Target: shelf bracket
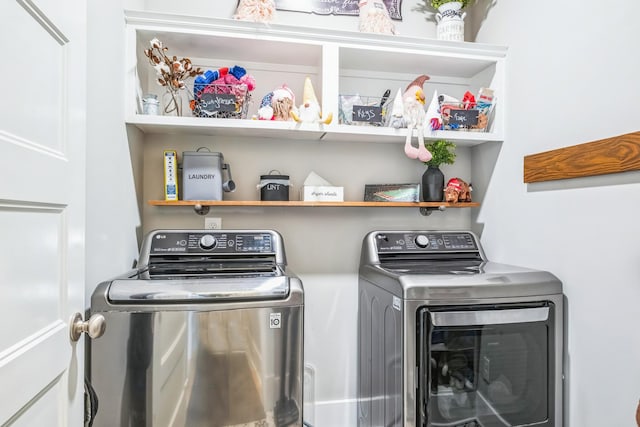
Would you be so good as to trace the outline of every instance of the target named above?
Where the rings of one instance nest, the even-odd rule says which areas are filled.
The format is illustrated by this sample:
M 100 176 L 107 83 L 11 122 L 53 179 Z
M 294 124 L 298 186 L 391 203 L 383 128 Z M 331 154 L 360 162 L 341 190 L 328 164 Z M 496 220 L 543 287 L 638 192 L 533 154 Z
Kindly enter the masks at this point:
M 421 207 L 419 208 L 420 212 L 421 215 L 426 216 L 430 216 L 432 212 L 437 211 L 444 211 L 447 207 L 443 205 L 436 207 Z
M 204 205 L 204 206 L 200 204 L 196 204 L 195 206 L 194 204 L 194 211 L 199 215 L 206 215 L 208 214 L 210 210 L 210 206 Z

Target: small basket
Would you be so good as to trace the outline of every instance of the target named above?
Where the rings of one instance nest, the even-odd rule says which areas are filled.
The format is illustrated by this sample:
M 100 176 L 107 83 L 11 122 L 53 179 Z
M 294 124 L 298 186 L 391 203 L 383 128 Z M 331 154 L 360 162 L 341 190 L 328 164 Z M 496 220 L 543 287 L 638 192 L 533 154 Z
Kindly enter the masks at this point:
M 440 104 L 440 111 L 443 125 L 442 129 L 446 130 L 476 132 L 488 132 L 489 125 L 493 110 L 493 104 L 482 106 L 476 106 L 470 109 L 468 104 L 462 103 L 446 103 Z
M 239 85 L 215 84 L 201 85 L 195 84 L 193 116 L 197 117 L 210 118 L 222 118 L 245 119 L 247 116 L 248 106 L 250 102 L 251 96 L 247 86 L 243 84 Z
M 387 97 L 361 96 L 357 95 L 339 95 L 339 124 L 366 126 L 384 126 L 388 120 L 388 116 L 387 112 L 390 111 L 393 103 L 391 99 Z

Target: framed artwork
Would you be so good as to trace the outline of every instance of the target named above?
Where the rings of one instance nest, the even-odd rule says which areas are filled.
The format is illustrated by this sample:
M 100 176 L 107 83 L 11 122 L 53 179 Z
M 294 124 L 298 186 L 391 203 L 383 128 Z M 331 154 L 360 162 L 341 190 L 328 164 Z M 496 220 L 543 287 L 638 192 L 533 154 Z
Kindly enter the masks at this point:
M 320 15 L 350 15 L 359 16 L 358 0 L 275 0 L 276 5 L 276 9 L 300 12 L 312 13 Z M 402 20 L 401 9 L 402 0 L 383 0 L 386 6 L 392 20 Z

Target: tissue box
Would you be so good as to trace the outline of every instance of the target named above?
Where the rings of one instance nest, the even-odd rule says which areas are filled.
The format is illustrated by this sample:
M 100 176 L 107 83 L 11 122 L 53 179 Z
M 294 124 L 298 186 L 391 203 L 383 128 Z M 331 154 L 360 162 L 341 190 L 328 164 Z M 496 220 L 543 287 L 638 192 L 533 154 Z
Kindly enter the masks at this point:
M 344 201 L 344 195 L 343 193 L 344 187 L 330 186 L 303 186 L 302 193 L 302 197 L 301 197 L 303 201 L 315 201 L 340 202 Z
M 409 184 L 366 184 L 365 187 L 364 201 L 387 202 L 419 202 L 420 185 L 411 183 Z

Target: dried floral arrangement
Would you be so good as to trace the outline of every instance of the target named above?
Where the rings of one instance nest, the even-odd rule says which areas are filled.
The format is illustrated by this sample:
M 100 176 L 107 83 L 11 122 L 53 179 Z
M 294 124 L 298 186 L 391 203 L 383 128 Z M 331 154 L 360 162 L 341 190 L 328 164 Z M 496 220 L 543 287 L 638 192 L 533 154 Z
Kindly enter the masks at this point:
M 155 70 L 157 75 L 157 81 L 159 85 L 165 86 L 170 90 L 175 91 L 186 88 L 184 80 L 188 77 L 194 77 L 204 72 L 199 68 L 194 69 L 191 60 L 187 58 L 178 59 L 177 56 L 168 56 L 168 47 L 164 46 L 162 42 L 156 38 L 150 40 L 150 48 L 144 50 L 145 55 Z

